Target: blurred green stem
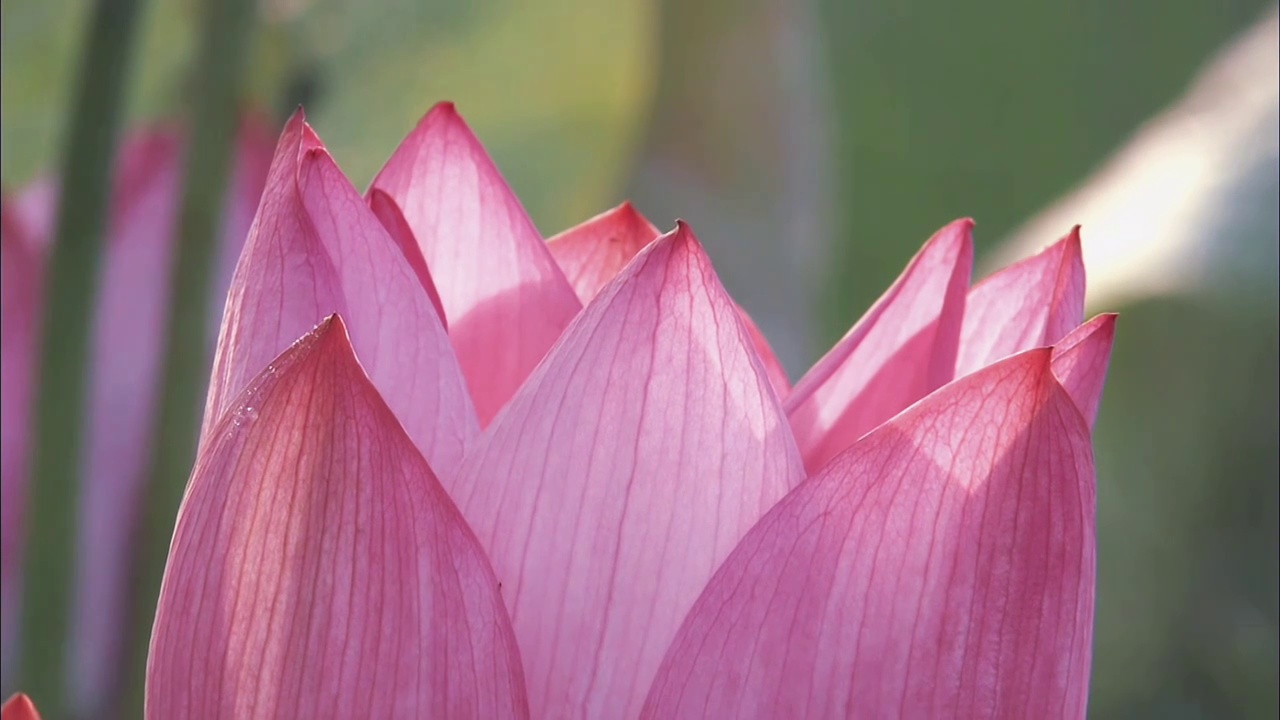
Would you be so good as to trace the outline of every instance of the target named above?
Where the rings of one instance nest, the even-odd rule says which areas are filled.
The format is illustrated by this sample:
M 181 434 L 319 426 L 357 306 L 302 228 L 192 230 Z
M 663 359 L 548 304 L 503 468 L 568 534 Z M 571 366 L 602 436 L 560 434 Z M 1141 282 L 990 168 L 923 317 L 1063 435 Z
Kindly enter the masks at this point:
M 153 620 L 176 515 L 193 463 L 199 429 L 201 402 L 208 380 L 206 318 L 225 193 L 235 153 L 239 93 L 251 46 L 257 6 L 252 0 L 204 0 L 201 47 L 194 70 L 190 110 L 192 129 L 186 158 L 183 200 L 179 218 L 180 243 L 171 276 L 167 351 L 149 475 L 144 494 L 145 506 L 139 546 L 134 616 L 131 621 L 135 636 L 126 676 L 128 702 L 123 717 L 142 717 L 147 656 Z
M 140 0 L 97 0 L 87 30 L 63 162 L 54 242 L 48 268 L 36 410 L 36 431 L 28 510 L 20 668 L 20 687 L 37 701 L 46 719 L 65 716 L 69 692 L 65 665 L 78 511 L 78 486 L 92 319 L 111 189 L 111 172 Z

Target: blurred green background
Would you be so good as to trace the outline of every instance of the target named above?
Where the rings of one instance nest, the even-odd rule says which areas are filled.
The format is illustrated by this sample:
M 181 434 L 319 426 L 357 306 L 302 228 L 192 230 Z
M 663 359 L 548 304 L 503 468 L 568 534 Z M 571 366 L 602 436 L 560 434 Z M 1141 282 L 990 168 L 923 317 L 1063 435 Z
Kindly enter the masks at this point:
M 455 100 L 547 235 L 630 197 L 661 227 L 685 217 L 705 240 L 728 285 L 774 340 L 794 379 L 862 313 L 933 230 L 960 215 L 977 219 L 980 258 L 1091 175 L 1149 120 L 1176 102 L 1206 63 L 1269 10 L 1265 0 L 1084 0 L 1074 3 L 926 0 L 668 0 L 446 1 L 440 0 L 263 0 L 244 105 L 281 117 L 299 103 L 357 187 L 364 185 L 422 113 L 439 99 Z M 1277 270 L 1269 261 L 1247 284 L 1224 272 L 1113 303 L 1095 294 L 1090 309 L 1121 310 L 1120 334 L 1098 430 L 1100 567 L 1091 716 L 1101 718 L 1277 717 L 1280 566 Z M 12 191 L 55 165 L 89 2 L 82 0 L 5 0 L 1 7 L 0 180 Z M 180 116 L 184 111 L 199 8 L 195 0 L 151 0 L 146 12 L 128 96 L 129 124 Z M 1275 258 L 1277 201 L 1274 144 L 1236 150 L 1259 165 L 1227 197 L 1195 196 L 1220 221 L 1185 229 L 1197 250 L 1175 259 L 1193 269 L 1232 267 L 1229 255 L 1254 247 Z M 1138 264 L 1124 272 L 1168 272 L 1164 266 Z M 1274 54 L 1270 72 L 1244 78 L 1274 85 Z M 1129 186 L 1137 199 L 1156 191 Z

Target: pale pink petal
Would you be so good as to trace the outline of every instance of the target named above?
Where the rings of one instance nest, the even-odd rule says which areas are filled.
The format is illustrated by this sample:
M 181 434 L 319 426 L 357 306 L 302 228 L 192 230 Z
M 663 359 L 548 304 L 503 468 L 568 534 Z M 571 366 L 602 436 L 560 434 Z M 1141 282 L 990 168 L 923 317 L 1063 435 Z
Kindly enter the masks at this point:
M 647 248 L 594 299 L 469 454 L 453 493 L 492 558 L 526 663 L 531 708 L 535 717 L 634 717 L 670 638 L 705 582 L 738 539 L 804 472 L 780 407 L 734 308 L 692 232 L 684 224 Z
M 589 303 L 603 286 L 615 277 L 642 249 L 659 236 L 660 232 L 627 201 L 618 206 L 548 239 L 548 247 L 583 303 Z M 784 369 L 765 337 L 747 313 L 739 307 L 739 313 L 772 383 L 781 398 L 790 392 L 790 382 Z
M 449 334 L 466 378 L 482 428 L 488 424 L 550 348 L 582 306 L 528 216 L 480 144 L 450 103 L 435 106 L 400 145 L 371 185 L 389 195 L 400 207 L 420 246 L 448 318 Z
M 1092 319 L 1067 335 L 1053 349 L 1052 369 L 1059 381 L 1073 399 L 1091 429 L 1094 425 L 1108 368 L 1114 337 L 1116 314 L 1102 314 Z
M 962 219 L 943 228 L 928 241 L 899 278 L 858 323 L 799 381 L 786 402 L 787 411 L 808 470 L 813 473 L 867 432 L 951 379 L 954 368 L 972 259 L 972 221 Z
M 40 716 L 30 698 L 24 694 L 18 693 L 9 698 L 0 709 L 0 720 L 40 720 Z
M 1007 356 L 1033 348 L 1054 345 L 1083 320 L 1085 289 L 1085 271 L 1081 254 L 1078 225 L 1065 237 L 1040 253 L 997 272 L 974 286 L 967 297 L 955 377 L 961 377 Z
M 426 291 L 436 311 L 442 325 L 447 328 L 447 321 L 440 297 L 428 270 L 420 248 L 412 231 L 395 201 L 387 194 L 374 188 L 367 194 L 370 208 L 399 248 Z
M 0 609 L 0 654 L 6 680 L 12 667 L 11 654 L 15 649 L 19 602 L 21 597 L 21 572 L 25 530 L 22 511 L 26 502 L 32 407 L 39 328 L 43 302 L 43 260 L 32 244 L 23 225 L 13 216 L 7 197 L 0 215 Z
M 662 233 L 628 202 L 619 205 L 547 240 L 551 254 L 562 270 L 584 306 L 630 262 L 633 257 Z
M 332 160 L 299 112 L 288 124 L 278 144 L 267 187 L 234 278 L 223 323 L 205 418 L 205 437 L 250 378 L 293 340 L 330 313 L 341 312 L 348 319 L 357 353 L 374 382 L 439 477 L 454 473 L 464 450 L 478 429 L 462 375 L 428 292 L 398 246 Z
M 683 624 L 652 687 L 642 718 L 724 717 L 1083 718 L 1090 663 L 1095 567 L 1095 477 L 1088 429 L 1049 369 L 1050 350 L 1038 349 L 1003 361 L 953 383 L 879 428 L 783 499 L 747 536 L 724 563 Z
M 528 716 L 519 655 L 493 571 L 472 532 L 355 358 L 341 321 L 334 317 L 294 345 L 249 386 L 211 433 L 202 449 L 177 522 L 156 617 L 148 663 L 147 718 L 487 718 Z

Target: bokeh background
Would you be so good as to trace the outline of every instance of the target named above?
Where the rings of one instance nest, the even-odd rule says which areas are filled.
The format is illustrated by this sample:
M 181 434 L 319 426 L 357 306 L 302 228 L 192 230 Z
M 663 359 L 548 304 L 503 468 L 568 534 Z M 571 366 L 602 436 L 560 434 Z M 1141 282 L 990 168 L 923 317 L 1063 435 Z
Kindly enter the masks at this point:
M 1120 332 L 1098 429 L 1100 562 L 1091 716 L 1098 718 L 1274 718 L 1280 710 L 1280 463 L 1277 219 L 1277 19 L 1270 0 L 1082 0 L 1065 4 L 1010 0 L 555 0 L 262 0 L 242 105 L 280 121 L 298 103 L 356 185 L 362 188 L 419 116 L 440 99 L 455 100 L 547 236 L 629 197 L 660 226 L 684 217 L 706 242 L 728 286 L 770 336 L 794 379 L 858 318 L 935 228 L 961 215 L 976 218 L 980 267 L 1030 253 L 1082 222 L 1092 310 L 1121 310 Z M 90 3 L 83 0 L 5 0 L 0 7 L 0 181 L 12 191 L 57 165 Z M 196 0 L 148 1 L 128 85 L 128 125 L 183 117 L 201 15 Z

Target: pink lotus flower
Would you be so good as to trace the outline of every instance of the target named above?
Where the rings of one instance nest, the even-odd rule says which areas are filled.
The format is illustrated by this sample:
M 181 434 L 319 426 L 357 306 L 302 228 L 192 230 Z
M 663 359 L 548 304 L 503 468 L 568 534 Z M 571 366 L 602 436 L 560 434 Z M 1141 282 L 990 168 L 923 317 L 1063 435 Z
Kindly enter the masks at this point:
M 153 128 L 124 139 L 114 173 L 108 232 L 94 319 L 89 406 L 85 417 L 77 590 L 71 633 L 75 701 L 83 710 L 95 709 L 116 681 L 124 622 L 127 618 L 132 539 L 148 460 L 166 323 L 169 264 L 174 253 L 181 174 L 182 137 L 172 128 Z M 25 503 L 34 408 L 32 404 L 42 314 L 44 267 L 52 235 L 57 192 L 56 180 L 45 179 L 4 200 L 0 238 L 2 278 L 2 443 L 3 541 L 0 585 L 3 589 L 3 646 L 7 670 L 13 648 L 21 588 Z M 271 152 L 270 136 L 257 124 L 247 124 L 240 136 L 233 187 L 226 205 L 219 262 L 210 309 L 216 319 L 264 183 Z
M 433 109 L 397 150 L 362 199 L 298 113 L 281 137 L 261 204 L 232 283 L 218 346 L 200 450 L 173 538 L 148 661 L 147 714 L 150 718 L 635 717 L 1082 717 L 1087 694 L 1094 594 L 1094 474 L 1089 438 L 1110 352 L 1114 316 L 1080 323 L 1085 280 L 1075 231 L 1040 255 L 970 287 L 971 223 L 959 220 L 934 235 L 878 304 L 791 390 L 762 336 L 729 298 L 687 224 L 663 236 L 626 204 L 545 243 L 475 138 L 449 104 Z

